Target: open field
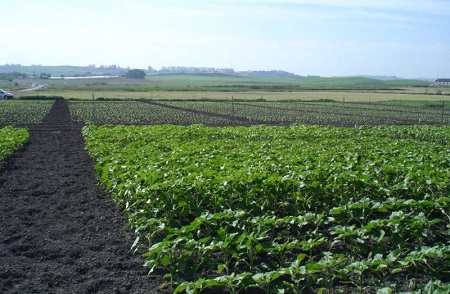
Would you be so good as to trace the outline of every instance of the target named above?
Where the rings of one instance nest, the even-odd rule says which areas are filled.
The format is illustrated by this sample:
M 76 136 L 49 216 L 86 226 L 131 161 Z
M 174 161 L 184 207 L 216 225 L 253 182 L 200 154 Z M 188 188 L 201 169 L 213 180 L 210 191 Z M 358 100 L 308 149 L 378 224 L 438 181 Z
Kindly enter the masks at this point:
M 15 92 L 16 97 L 24 97 L 37 95 L 48 96 L 59 96 L 69 99 L 84 99 L 91 100 L 93 96 L 97 98 L 116 99 L 138 99 L 142 98 L 154 100 L 191 99 L 228 99 L 257 100 L 262 99 L 270 101 L 291 100 L 317 100 L 332 99 L 338 101 L 346 100 L 350 102 L 419 101 L 450 101 L 450 87 L 437 87 L 429 86 L 429 82 L 414 80 L 391 80 L 385 81 L 360 77 L 251 77 L 216 74 L 192 75 L 173 74 L 169 75 L 151 75 L 142 80 L 136 79 L 113 78 L 109 79 L 49 80 L 21 80 L 13 81 L 21 87 L 26 88 L 33 82 L 44 83 L 46 87 L 36 92 Z
M 384 91 L 377 91 L 372 92 L 368 91 L 313 91 L 291 92 L 263 92 L 259 91 L 251 92 L 221 92 L 199 91 L 153 91 L 149 92 L 143 91 L 110 91 L 66 90 L 41 90 L 34 92 L 26 92 L 17 94 L 16 97 L 23 97 L 40 95 L 45 96 L 60 96 L 69 99 L 75 99 L 92 100 L 94 94 L 94 98 L 123 99 L 139 99 L 141 98 L 153 100 L 194 99 L 231 99 L 254 100 L 263 99 L 271 101 L 290 100 L 315 100 L 332 99 L 337 101 L 358 102 L 380 102 L 396 100 L 401 102 L 412 101 L 450 101 L 450 96 L 442 95 L 411 93 L 399 93 Z
M 395 87 L 418 86 L 427 86 L 428 82 L 415 80 L 394 80 L 384 81 L 362 77 L 275 77 L 252 77 L 217 74 L 191 75 L 179 74 L 173 74 L 171 75 L 151 75 L 146 77 L 147 80 L 156 84 L 167 85 L 187 85 L 196 86 L 200 85 L 205 86 L 234 85 L 290 85 L 307 87 L 311 86 L 320 87 L 347 87 L 351 86 L 362 87 Z
M 313 77 L 298 77 L 292 78 L 268 77 L 264 78 L 221 75 L 216 75 L 159 75 L 147 76 L 145 80 L 119 78 L 83 80 L 52 80 L 36 81 L 47 84 L 45 88 L 38 91 L 37 95 L 50 96 L 60 96 L 65 98 L 84 99 L 92 99 L 93 95 L 97 98 L 137 99 L 141 98 L 158 100 L 163 99 L 229 99 L 233 98 L 251 100 L 261 99 L 270 100 L 306 100 L 329 99 L 340 101 L 344 98 L 348 101 L 354 101 L 371 102 L 393 100 L 428 100 L 433 101 L 450 100 L 450 87 L 428 87 L 429 83 L 423 81 L 399 80 L 383 81 L 359 77 L 337 77 L 333 78 Z M 37 93 L 15 93 L 19 97 L 35 95 Z M 19 81 L 22 86 L 25 81 Z

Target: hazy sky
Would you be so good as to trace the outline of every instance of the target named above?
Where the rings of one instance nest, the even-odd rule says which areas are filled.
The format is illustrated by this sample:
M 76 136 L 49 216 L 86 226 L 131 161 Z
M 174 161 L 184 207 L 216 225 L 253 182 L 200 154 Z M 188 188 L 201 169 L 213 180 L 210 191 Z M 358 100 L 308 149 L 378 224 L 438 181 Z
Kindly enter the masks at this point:
M 450 0 L 195 0 L 7 0 L 0 3 L 1 16 L 0 33 L 2 39 L 0 50 L 0 64 L 10 63 L 52 65 L 118 65 L 123 67 L 142 68 L 149 66 L 159 69 L 163 66 L 180 66 L 231 67 L 237 70 L 284 70 L 301 75 L 339 76 L 356 75 L 393 75 L 412 78 L 427 77 L 450 77 Z

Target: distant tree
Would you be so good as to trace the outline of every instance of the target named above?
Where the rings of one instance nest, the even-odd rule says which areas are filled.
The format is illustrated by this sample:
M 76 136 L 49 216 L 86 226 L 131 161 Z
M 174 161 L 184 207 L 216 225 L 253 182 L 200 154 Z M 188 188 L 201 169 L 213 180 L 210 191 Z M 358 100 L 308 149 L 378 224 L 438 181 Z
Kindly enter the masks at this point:
M 144 79 L 146 75 L 145 71 L 140 69 L 131 69 L 125 73 L 125 77 L 127 78 L 140 79 Z
M 25 79 L 29 76 L 25 73 L 19 72 L 16 71 L 11 74 L 13 78 L 20 79 Z
M 12 77 L 11 74 L 2 74 L 4 73 L 0 74 L 0 80 L 5 80 L 12 81 Z
M 49 79 L 51 76 L 51 74 L 47 73 L 40 73 L 39 78 L 42 79 Z

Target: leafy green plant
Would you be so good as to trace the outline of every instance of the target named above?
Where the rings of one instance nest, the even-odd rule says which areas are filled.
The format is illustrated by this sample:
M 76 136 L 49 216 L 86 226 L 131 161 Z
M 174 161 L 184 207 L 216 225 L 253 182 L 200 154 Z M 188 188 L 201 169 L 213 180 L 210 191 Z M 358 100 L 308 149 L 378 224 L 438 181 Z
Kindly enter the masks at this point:
M 0 102 L 0 125 L 13 125 L 34 124 L 41 123 L 43 118 L 50 110 L 54 101 L 45 100 L 41 101 L 13 100 L 5 100 Z
M 235 293 L 256 290 L 268 293 L 298 293 L 305 289 L 327 292 L 345 285 L 355 292 L 413 291 L 423 288 L 432 280 L 447 283 L 449 244 L 448 234 L 450 202 L 449 170 L 450 166 L 449 127 L 383 127 L 343 128 L 295 125 L 288 127 L 269 127 L 265 126 L 213 128 L 201 125 L 181 126 L 170 125 L 148 126 L 100 126 L 89 125 L 83 128 L 87 148 L 96 162 L 96 170 L 100 182 L 124 211 L 137 235 L 134 247 L 142 249 L 149 270 L 161 269 L 177 293 L 199 293 L 213 288 Z M 405 277 L 406 281 L 401 285 L 394 282 Z
M 0 128 L 0 167 L 4 163 L 5 159 L 10 156 L 16 151 L 25 143 L 29 140 L 29 133 L 27 129 L 21 128 L 18 129 L 11 127 Z

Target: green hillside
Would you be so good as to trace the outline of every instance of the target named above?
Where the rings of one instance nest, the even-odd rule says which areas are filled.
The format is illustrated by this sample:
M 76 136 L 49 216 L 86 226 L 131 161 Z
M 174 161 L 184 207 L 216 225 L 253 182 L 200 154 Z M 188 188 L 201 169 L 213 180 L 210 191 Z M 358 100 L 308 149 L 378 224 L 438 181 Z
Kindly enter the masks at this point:
M 233 75 L 213 74 L 203 74 L 199 75 L 187 74 L 167 74 L 165 75 L 152 75 L 145 77 L 149 82 L 163 86 L 188 86 L 186 85 L 195 86 L 247 86 L 251 85 L 258 86 L 289 86 L 306 87 L 343 88 L 355 87 L 359 88 L 364 87 L 372 88 L 385 87 L 426 86 L 428 82 L 417 80 L 411 80 L 401 79 L 384 81 L 371 78 L 359 77 L 299 77 L 254 77 Z

